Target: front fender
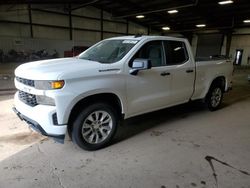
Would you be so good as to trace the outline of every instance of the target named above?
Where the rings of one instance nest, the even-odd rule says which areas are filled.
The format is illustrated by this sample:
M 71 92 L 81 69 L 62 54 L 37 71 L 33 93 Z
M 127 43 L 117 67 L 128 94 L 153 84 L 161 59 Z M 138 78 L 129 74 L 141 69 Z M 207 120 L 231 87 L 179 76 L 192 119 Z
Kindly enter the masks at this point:
M 81 101 L 86 98 L 95 95 L 108 94 L 112 94 L 116 96 L 119 100 L 121 105 L 121 109 L 123 114 L 126 114 L 126 108 L 125 103 L 126 105 L 126 99 L 121 93 L 112 91 L 110 90 L 104 89 L 101 89 L 97 90 L 93 90 L 89 91 L 86 93 L 80 94 L 74 97 L 71 101 L 65 108 L 65 110 L 62 116 L 62 122 L 68 123 L 68 122 L 71 112 L 76 105 Z

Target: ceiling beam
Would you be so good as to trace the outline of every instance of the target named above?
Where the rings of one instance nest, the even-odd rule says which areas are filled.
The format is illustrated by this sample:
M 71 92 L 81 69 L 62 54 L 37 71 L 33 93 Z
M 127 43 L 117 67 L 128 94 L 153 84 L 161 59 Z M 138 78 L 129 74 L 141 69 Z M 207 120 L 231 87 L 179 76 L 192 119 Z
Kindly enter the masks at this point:
M 73 11 L 84 7 L 92 5 L 98 2 L 99 1 L 101 0 L 92 0 L 92 1 L 84 3 L 85 4 L 82 4 L 79 6 L 73 8 L 72 7 L 70 11 Z
M 180 9 L 184 8 L 193 7 L 197 5 L 198 4 L 198 0 L 194 0 L 196 1 L 193 3 L 191 3 L 183 5 L 172 7 L 158 9 L 150 10 L 146 11 L 136 10 L 132 13 L 126 14 L 124 15 L 114 16 L 114 18 L 125 18 L 134 16 L 142 14 L 144 15 L 148 14 L 161 12 L 170 10 L 175 9 Z

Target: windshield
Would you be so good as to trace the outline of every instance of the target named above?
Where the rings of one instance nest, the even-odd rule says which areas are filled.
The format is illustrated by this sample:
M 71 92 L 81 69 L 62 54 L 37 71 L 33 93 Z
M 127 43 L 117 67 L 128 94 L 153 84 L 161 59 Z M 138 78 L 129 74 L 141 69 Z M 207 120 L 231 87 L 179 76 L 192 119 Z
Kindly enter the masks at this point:
M 81 54 L 79 56 L 80 59 L 83 59 L 95 61 L 102 63 L 113 63 L 118 61 L 122 59 L 135 45 L 138 41 L 139 40 L 104 40 L 106 41 L 102 41 L 96 45 L 90 48 Z

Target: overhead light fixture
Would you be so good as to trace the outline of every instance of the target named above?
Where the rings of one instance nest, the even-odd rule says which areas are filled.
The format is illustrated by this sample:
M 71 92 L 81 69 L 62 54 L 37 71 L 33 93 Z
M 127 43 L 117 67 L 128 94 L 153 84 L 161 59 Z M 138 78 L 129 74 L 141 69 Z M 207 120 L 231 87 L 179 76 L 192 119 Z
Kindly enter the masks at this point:
M 197 24 L 196 27 L 203 28 L 201 27 L 206 27 L 206 25 L 204 24 Z
M 166 27 L 162 27 L 162 30 L 166 30 L 164 31 L 170 30 L 170 27 L 164 26 Z
M 137 15 L 136 18 L 141 19 L 145 17 L 144 15 Z
M 245 20 L 242 22 L 246 23 L 250 23 L 250 22 L 249 18 L 248 20 Z
M 169 10 L 168 12 L 169 14 L 173 14 L 178 13 L 178 10 Z
M 218 4 L 223 5 L 230 4 L 234 2 L 231 0 L 224 0 L 226 1 L 222 1 L 218 2 Z

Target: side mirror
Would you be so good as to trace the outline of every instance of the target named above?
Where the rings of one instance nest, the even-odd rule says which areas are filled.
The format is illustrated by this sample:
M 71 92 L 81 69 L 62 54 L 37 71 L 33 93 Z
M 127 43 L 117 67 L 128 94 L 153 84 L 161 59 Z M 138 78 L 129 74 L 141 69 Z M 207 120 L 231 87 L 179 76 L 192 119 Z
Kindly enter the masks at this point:
M 130 74 L 133 75 L 137 75 L 140 70 L 146 70 L 151 68 L 152 67 L 151 62 L 149 59 L 135 59 L 132 63 L 132 69 L 130 70 Z

